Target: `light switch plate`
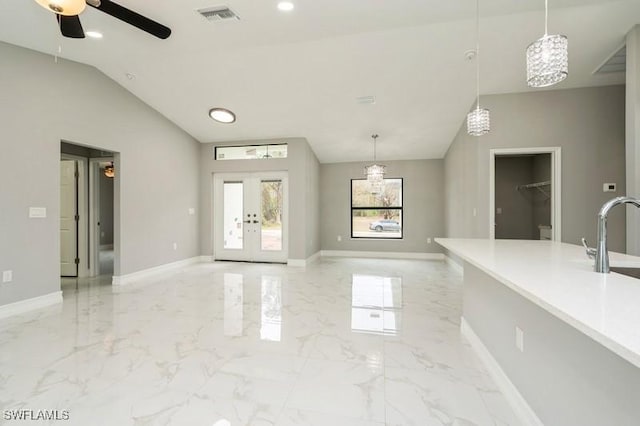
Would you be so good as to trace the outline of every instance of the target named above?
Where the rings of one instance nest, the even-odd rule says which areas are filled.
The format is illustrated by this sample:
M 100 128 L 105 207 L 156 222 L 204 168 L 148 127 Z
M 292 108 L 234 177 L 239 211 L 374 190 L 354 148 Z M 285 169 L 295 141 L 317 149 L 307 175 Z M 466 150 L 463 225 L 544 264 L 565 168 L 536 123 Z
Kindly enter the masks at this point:
M 8 271 L 3 271 L 2 276 L 2 281 L 3 283 L 7 283 L 12 281 L 12 271 L 10 270 L 6 270 Z
M 189 208 L 188 211 L 189 215 L 195 215 L 195 208 Z
M 46 218 L 47 216 L 47 209 L 44 207 L 30 207 L 29 210 L 29 218 Z

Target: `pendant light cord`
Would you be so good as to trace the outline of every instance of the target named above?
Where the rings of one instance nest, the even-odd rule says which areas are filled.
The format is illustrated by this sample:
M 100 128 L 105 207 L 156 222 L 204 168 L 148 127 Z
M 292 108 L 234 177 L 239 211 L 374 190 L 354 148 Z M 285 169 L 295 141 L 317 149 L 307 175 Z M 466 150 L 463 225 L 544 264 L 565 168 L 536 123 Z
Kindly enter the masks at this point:
M 548 34 L 548 0 L 545 0 L 545 34 L 544 32 L 545 38 Z
M 476 0 L 476 69 L 477 91 L 477 110 L 481 109 L 480 108 L 480 51 L 479 30 L 480 25 L 479 23 L 480 19 L 479 18 L 479 0 Z
M 376 141 L 378 137 L 378 135 L 376 134 L 372 135 L 372 136 L 374 143 L 374 163 L 376 163 Z

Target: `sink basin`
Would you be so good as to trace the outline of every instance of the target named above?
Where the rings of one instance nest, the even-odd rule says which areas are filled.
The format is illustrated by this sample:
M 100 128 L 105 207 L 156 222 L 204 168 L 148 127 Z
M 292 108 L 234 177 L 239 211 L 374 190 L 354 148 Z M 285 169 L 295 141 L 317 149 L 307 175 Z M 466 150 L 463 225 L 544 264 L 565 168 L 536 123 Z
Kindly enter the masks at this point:
M 640 279 L 640 267 L 610 267 L 610 272 L 614 272 L 634 278 L 639 279 Z

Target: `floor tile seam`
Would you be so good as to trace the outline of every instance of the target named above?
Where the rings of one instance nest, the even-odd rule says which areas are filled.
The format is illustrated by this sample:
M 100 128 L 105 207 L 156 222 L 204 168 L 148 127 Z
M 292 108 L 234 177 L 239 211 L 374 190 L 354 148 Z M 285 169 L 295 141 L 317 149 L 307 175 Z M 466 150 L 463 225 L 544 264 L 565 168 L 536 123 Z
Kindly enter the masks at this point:
M 298 410 L 314 414 L 324 415 L 328 415 L 334 417 L 338 419 L 345 419 L 363 422 L 367 422 L 381 425 L 385 425 L 386 419 L 385 421 L 381 421 L 360 417 L 347 416 L 326 411 L 320 411 L 315 409 L 311 409 L 294 407 L 285 407 L 285 409 Z M 279 417 L 277 421 L 281 420 Z
M 288 406 L 288 403 L 293 393 L 296 389 L 301 379 L 304 370 L 310 358 L 306 357 L 304 363 L 290 389 L 287 396 L 284 401 L 276 418 L 276 425 L 280 422 L 282 416 L 285 410 Z

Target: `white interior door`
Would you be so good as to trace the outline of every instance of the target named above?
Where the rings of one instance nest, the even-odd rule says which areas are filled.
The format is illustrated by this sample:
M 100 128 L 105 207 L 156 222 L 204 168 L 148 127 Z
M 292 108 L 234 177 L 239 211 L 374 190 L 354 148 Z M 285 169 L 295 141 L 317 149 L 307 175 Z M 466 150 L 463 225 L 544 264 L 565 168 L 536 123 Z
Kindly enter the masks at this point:
M 214 175 L 214 252 L 216 260 L 231 260 L 257 262 L 286 262 L 288 253 L 287 227 L 287 193 L 288 189 L 286 173 L 223 174 Z
M 77 185 L 76 160 L 61 160 L 60 165 L 60 248 L 61 276 L 67 276 L 76 277 L 78 274 L 78 266 L 76 262 L 78 255 L 78 242 L 77 237 L 78 229 L 77 222 L 78 218 L 77 213 Z

